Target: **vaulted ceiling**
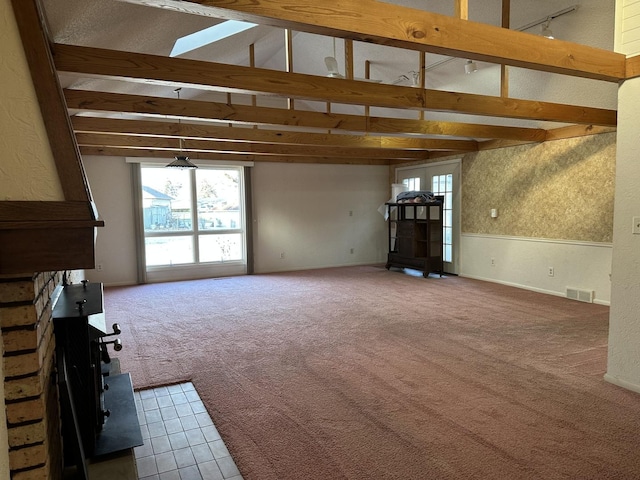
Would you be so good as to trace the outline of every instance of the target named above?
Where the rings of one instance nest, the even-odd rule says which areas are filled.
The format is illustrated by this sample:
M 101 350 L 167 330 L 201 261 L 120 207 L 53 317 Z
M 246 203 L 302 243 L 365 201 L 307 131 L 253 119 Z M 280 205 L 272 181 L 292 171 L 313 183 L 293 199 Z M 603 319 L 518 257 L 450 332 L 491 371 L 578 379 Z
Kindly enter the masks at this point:
M 511 145 L 611 131 L 616 128 L 616 84 L 627 76 L 624 56 L 613 53 L 613 4 L 596 0 L 564 1 L 490 0 L 398 0 L 383 3 L 371 0 L 328 1 L 306 0 L 43 0 L 52 43 L 53 58 L 81 154 L 88 155 L 133 156 L 170 158 L 183 148 L 191 158 L 291 162 L 394 164 Z M 259 26 L 173 58 L 169 56 L 176 40 L 228 19 L 252 21 Z M 539 25 L 521 31 L 522 27 L 566 9 L 571 11 L 550 21 L 558 39 L 552 40 L 538 36 Z M 336 57 L 343 78 L 327 78 L 326 56 Z M 478 62 L 478 72 L 463 74 L 467 58 Z

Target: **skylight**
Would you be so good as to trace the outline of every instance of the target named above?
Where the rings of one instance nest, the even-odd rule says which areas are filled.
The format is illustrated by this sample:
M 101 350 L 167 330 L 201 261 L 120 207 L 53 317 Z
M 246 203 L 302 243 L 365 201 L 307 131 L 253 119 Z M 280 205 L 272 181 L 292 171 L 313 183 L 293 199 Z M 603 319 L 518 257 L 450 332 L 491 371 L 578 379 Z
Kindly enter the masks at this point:
M 258 26 L 252 23 L 233 20 L 229 20 L 178 39 L 177 38 L 169 57 L 174 57 L 205 46 Z

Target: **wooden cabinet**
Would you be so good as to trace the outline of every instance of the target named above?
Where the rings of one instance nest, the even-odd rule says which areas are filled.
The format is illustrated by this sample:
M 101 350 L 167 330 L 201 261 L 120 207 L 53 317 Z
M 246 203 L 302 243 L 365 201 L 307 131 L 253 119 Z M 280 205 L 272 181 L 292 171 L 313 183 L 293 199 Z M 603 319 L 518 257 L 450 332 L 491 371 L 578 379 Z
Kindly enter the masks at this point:
M 443 274 L 443 198 L 437 195 L 435 203 L 386 203 L 389 214 L 389 248 L 386 268 L 395 267 L 416 269 L 423 272 L 425 278 L 431 273 Z

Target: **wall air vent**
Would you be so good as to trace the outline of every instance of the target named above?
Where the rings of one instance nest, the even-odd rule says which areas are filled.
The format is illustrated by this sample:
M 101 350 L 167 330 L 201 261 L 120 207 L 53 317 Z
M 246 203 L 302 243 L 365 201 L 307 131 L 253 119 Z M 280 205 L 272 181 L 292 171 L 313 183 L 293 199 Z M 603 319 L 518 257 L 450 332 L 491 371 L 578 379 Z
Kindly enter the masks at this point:
M 566 297 L 570 299 L 576 300 L 588 303 L 593 303 L 594 297 L 594 291 L 590 290 L 586 290 L 571 288 L 566 288 Z

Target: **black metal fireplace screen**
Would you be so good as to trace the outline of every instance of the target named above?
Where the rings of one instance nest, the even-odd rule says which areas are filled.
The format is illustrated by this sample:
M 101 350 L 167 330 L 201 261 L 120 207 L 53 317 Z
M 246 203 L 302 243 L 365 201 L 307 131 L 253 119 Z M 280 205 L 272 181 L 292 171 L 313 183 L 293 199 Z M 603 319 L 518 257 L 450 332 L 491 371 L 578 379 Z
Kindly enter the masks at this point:
M 61 286 L 54 295 L 54 308 L 53 313 L 59 390 L 60 394 L 63 446 L 65 466 L 75 466 L 78 478 L 87 479 L 87 459 L 98 457 L 143 444 L 138 422 L 131 380 L 128 373 L 119 373 L 119 367 L 111 360 L 108 349 L 109 344 L 118 352 L 122 347 L 119 339 L 109 339 L 121 333 L 119 326 L 114 323 L 111 333 L 107 332 L 103 300 L 103 284 L 84 281 L 79 284 Z

